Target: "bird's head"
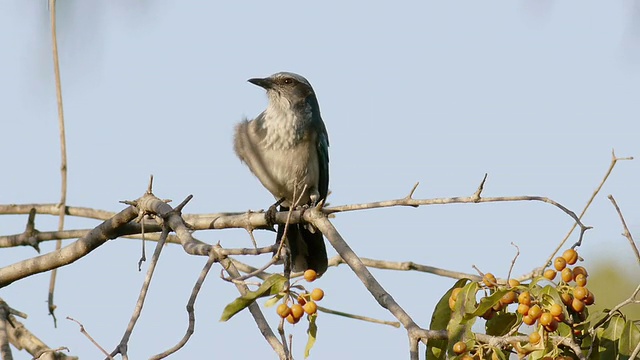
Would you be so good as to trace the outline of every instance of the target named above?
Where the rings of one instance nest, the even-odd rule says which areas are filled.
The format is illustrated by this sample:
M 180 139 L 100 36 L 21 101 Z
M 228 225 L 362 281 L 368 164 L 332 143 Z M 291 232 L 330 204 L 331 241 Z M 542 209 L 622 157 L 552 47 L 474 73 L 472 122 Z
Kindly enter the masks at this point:
M 312 87 L 308 81 L 303 77 L 297 74 L 288 72 L 280 72 L 265 78 L 253 78 L 248 80 L 248 81 L 265 89 L 271 101 L 286 99 L 292 106 L 306 100 L 309 95 L 315 95 Z

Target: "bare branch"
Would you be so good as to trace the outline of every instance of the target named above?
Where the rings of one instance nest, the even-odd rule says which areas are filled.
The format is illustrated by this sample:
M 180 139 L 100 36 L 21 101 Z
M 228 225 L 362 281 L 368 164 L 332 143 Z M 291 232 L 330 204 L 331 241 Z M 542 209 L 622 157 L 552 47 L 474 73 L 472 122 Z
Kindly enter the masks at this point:
M 86 337 L 106 356 L 110 359 L 113 360 L 113 357 L 110 356 L 106 350 L 96 342 L 91 335 L 87 332 L 82 323 L 68 316 L 65 318 L 76 323 L 80 326 L 80 332 Z
M 623 235 L 627 238 L 630 243 L 631 247 L 635 254 L 637 262 L 640 264 L 640 253 L 628 228 L 625 220 L 619 207 L 617 203 L 612 195 L 608 195 L 608 199 L 611 201 L 617 212 L 620 218 L 624 230 Z

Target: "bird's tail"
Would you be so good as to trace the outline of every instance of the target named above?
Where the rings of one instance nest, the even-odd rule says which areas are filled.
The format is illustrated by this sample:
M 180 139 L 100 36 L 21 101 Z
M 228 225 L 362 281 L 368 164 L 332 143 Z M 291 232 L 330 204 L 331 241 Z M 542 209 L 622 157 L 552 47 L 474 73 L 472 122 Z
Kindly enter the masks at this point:
M 291 255 L 291 261 L 292 271 L 299 272 L 309 269 L 314 269 L 320 276 L 326 271 L 328 266 L 328 259 L 325 244 L 322 233 L 317 229 L 313 232 L 306 228 L 311 225 L 299 224 L 290 224 L 287 233 L 287 237 Z M 280 242 L 284 233 L 285 225 L 278 225 L 278 229 L 276 243 Z M 280 211 L 286 211 L 282 206 Z

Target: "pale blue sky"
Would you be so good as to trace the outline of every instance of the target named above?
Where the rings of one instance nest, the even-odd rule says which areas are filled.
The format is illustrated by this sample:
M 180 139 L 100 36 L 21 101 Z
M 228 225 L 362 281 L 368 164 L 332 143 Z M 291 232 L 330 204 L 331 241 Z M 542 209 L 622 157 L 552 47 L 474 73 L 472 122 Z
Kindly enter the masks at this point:
M 489 174 L 484 196 L 546 195 L 579 212 L 607 170 L 613 147 L 619 156 L 640 156 L 640 29 L 638 5 L 630 1 L 394 2 L 262 2 L 71 0 L 59 2 L 59 43 L 69 154 L 69 205 L 119 211 L 119 200 L 136 198 L 145 191 L 149 174 L 155 174 L 155 194 L 178 202 L 190 193 L 195 196 L 185 212 L 206 213 L 267 208 L 273 198 L 235 157 L 231 144 L 233 126 L 245 116 L 255 117 L 266 105 L 264 91 L 245 80 L 285 70 L 303 74 L 315 87 L 330 138 L 332 205 L 403 198 L 417 180 L 422 183 L 414 196 L 424 198 L 472 195 L 485 172 Z M 571 219 L 557 209 L 541 203 L 503 203 L 371 210 L 337 215 L 333 222 L 359 256 L 420 263 L 472 273 L 471 264 L 505 277 L 514 252 L 511 241 L 522 249 L 513 273 L 522 274 L 541 264 L 571 226 Z M 59 143 L 46 1 L 3 0 L 0 4 L 0 157 L 4 171 L 0 179 L 0 203 L 51 203 L 59 201 Z M 33 276 L 1 290 L 0 297 L 30 316 L 25 324 L 52 347 L 65 346 L 84 359 L 99 358 L 99 353 L 64 316 L 74 316 L 109 351 L 118 343 L 131 313 L 144 274 L 136 271 L 140 244 L 129 240 L 114 240 L 60 272 L 56 299 L 59 328 L 53 329 L 45 307 L 48 275 Z M 141 319 L 129 345 L 130 357 L 138 360 L 167 349 L 181 338 L 187 323 L 184 306 L 205 259 L 186 255 L 173 245 L 164 252 Z M 214 268 L 197 302 L 197 330 L 191 341 L 173 359 L 189 359 L 212 354 L 223 359 L 276 358 L 246 312 L 225 323 L 217 322 L 224 305 L 238 295 L 234 287 L 217 279 L 219 268 Z M 634 263 L 617 216 L 605 195 L 615 195 L 633 232 L 639 233 L 640 162 L 620 163 L 584 220 L 591 229 L 580 252 L 590 264 L 600 256 L 617 256 L 620 262 Z M 321 314 L 318 336 L 311 358 L 404 358 L 408 352 L 405 331 Z M 435 302 L 454 281 L 430 275 L 373 270 L 382 284 L 421 326 L 427 327 Z M 317 283 L 327 291 L 323 306 L 390 320 L 346 266 L 331 270 Z M 243 229 L 195 233 L 198 238 L 233 248 L 252 245 Z M 26 217 L 1 216 L 0 234 L 23 232 Z M 34 255 L 33 249 L 2 249 L 0 267 Z M 294 354 L 302 359 L 306 327 L 294 327 Z M 55 229 L 56 217 L 37 217 L 39 230 Z M 68 218 L 67 229 L 94 226 L 95 222 Z M 259 233 L 259 245 L 271 244 L 273 233 Z M 15 359 L 29 359 L 26 353 L 15 352 Z M 266 310 L 275 325 L 274 310 Z

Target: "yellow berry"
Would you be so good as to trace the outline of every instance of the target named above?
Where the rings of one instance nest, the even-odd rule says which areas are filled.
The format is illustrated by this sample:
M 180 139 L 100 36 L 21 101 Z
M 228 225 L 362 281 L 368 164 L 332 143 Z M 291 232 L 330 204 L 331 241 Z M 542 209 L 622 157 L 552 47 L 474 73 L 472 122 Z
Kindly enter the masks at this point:
M 518 305 L 517 312 L 521 314 L 522 315 L 527 315 L 529 311 L 530 307 L 527 305 L 522 303 Z
M 571 269 L 567 267 L 561 271 L 561 277 L 563 281 L 567 283 L 573 280 L 573 273 Z
M 299 322 L 300 318 L 297 318 L 293 317 L 293 314 L 289 314 L 286 318 L 287 321 L 291 324 L 297 324 L 295 323 Z
M 490 288 L 491 288 L 495 287 L 497 283 L 497 279 L 496 278 L 492 273 L 486 273 L 483 278 L 483 281 L 484 285 Z
M 533 333 L 531 333 L 529 337 L 529 342 L 533 345 L 535 345 L 539 343 L 541 339 L 541 337 L 539 333 L 535 332 Z
M 536 319 L 534 319 L 530 316 L 529 315 L 525 315 L 524 317 L 523 315 L 523 323 L 525 323 L 527 325 L 533 325 L 535 323 Z
M 520 285 L 520 282 L 518 280 L 514 279 L 509 279 L 508 283 L 511 288 L 516 287 Z
M 316 303 L 313 301 L 308 301 L 303 307 L 304 312 L 308 314 L 308 315 L 312 315 L 316 313 L 318 308 Z
M 515 292 L 514 291 L 510 291 L 506 293 L 505 293 L 500 300 L 500 303 L 504 305 L 507 305 L 515 302 L 517 298 L 517 296 Z
M 528 314 L 533 320 L 537 320 L 541 315 L 542 314 L 542 310 L 538 304 L 531 306 L 528 312 Z
M 315 300 L 313 301 L 318 301 L 322 300 L 324 296 L 324 292 L 323 290 L 319 288 L 316 288 L 312 290 L 311 295 L 311 299 Z
M 561 257 L 557 257 L 554 262 L 554 266 L 557 271 L 561 271 L 565 268 L 567 263 L 565 259 Z
M 316 271 L 312 269 L 309 269 L 304 272 L 304 279 L 309 282 L 312 282 L 317 279 L 317 273 Z
M 577 262 L 578 258 L 578 256 L 577 252 L 573 249 L 568 249 L 563 253 L 562 257 L 566 260 L 567 264 L 572 265 L 573 265 Z
M 581 266 L 575 266 L 573 270 L 574 280 L 579 274 L 583 274 L 586 277 L 588 277 L 588 274 L 585 268 Z
M 546 279 L 547 279 L 551 281 L 555 278 L 557 273 L 556 270 L 550 269 L 546 269 L 543 275 Z
M 465 342 L 459 341 L 453 345 L 453 351 L 458 355 L 465 353 L 467 350 L 467 346 Z
M 298 304 L 294 304 L 291 308 L 291 314 L 294 318 L 298 318 L 298 319 L 303 316 L 304 311 L 302 306 Z
M 574 298 L 571 306 L 574 311 L 578 313 L 580 313 L 584 310 L 585 304 L 584 302 L 576 298 Z
M 582 300 L 586 298 L 589 292 L 586 287 L 578 286 L 576 286 L 573 291 L 573 297 L 579 300 Z
M 585 275 L 583 274 L 577 274 L 579 275 L 575 276 L 575 281 L 578 286 L 582 286 L 584 287 L 587 283 L 587 279 Z
M 291 312 L 291 310 L 287 305 L 283 303 L 278 306 L 276 311 L 278 315 L 282 318 L 286 318 Z
M 555 303 L 550 307 L 549 311 L 552 316 L 556 317 L 562 314 L 563 314 L 563 307 L 560 305 L 556 303 Z
M 527 291 L 525 291 L 518 296 L 518 302 L 521 304 L 527 305 L 527 306 L 531 305 L 531 294 Z
M 541 316 L 540 317 L 539 321 L 541 325 L 546 326 L 550 324 L 553 320 L 553 316 L 548 312 L 543 312 Z

